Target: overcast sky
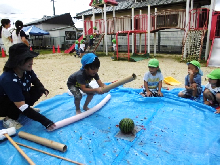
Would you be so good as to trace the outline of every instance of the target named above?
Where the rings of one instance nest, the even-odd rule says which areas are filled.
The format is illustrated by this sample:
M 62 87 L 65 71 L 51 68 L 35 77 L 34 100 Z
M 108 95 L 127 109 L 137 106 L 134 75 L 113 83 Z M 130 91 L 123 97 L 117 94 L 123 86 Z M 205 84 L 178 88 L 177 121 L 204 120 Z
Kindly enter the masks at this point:
M 12 26 L 13 27 L 14 27 L 13 23 L 17 20 L 21 20 L 24 24 L 27 23 L 40 19 L 45 15 L 49 16 L 53 16 L 53 2 L 50 0 L 0 0 L 0 20 L 4 18 L 7 18 L 11 20 Z M 70 13 L 73 18 L 77 13 L 78 13 L 88 9 L 91 9 L 91 5 L 90 7 L 89 4 L 92 0 L 55 0 L 55 14 L 58 15 L 66 13 Z M 82 25 L 82 21 L 74 21 L 77 28 L 82 28 L 83 24 Z

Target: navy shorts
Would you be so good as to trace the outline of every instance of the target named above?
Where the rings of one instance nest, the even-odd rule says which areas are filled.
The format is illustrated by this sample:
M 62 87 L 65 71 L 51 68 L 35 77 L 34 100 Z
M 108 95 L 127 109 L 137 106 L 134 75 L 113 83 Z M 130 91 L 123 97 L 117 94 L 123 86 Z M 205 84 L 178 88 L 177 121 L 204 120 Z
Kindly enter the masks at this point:
M 184 94 L 184 98 L 189 98 L 193 96 L 193 91 L 192 90 L 188 90 L 184 89 L 186 90 L 180 91 Z M 197 87 L 197 96 L 195 97 L 199 97 L 200 96 L 202 91 L 202 87 Z
M 85 51 L 80 48 L 79 51 L 80 49 L 80 53 L 84 53 Z
M 158 95 L 158 90 L 150 90 L 150 91 L 152 94 L 153 95 L 149 97 L 161 97 L 159 96 Z M 142 93 L 146 96 L 144 97 L 147 97 L 147 93 L 145 89 L 144 88 Z

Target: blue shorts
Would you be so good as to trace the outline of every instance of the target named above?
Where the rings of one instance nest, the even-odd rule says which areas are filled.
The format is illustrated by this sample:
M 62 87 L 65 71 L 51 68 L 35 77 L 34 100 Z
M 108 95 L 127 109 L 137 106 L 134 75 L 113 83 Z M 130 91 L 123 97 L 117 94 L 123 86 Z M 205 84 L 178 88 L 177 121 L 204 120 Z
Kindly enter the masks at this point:
M 76 55 L 79 55 L 79 50 L 76 50 Z

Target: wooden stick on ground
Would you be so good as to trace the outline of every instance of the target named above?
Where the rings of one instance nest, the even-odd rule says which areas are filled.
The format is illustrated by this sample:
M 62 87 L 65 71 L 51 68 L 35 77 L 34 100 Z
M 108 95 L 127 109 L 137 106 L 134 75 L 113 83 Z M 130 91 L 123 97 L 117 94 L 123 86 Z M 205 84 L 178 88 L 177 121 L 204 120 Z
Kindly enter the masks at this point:
M 75 161 L 69 159 L 59 156 L 46 152 L 32 147 L 26 145 L 16 142 L 18 145 L 23 146 L 30 149 L 35 150 L 39 152 L 41 152 L 48 155 L 61 159 L 74 163 L 80 165 L 84 165 L 81 163 L 79 163 Z
M 17 142 L 14 142 L 12 138 L 6 133 L 3 135 L 8 138 L 7 139 L 11 142 L 11 143 L 20 153 L 28 162 L 29 164 L 34 165 L 36 164 L 24 153 L 24 151 L 15 143 Z

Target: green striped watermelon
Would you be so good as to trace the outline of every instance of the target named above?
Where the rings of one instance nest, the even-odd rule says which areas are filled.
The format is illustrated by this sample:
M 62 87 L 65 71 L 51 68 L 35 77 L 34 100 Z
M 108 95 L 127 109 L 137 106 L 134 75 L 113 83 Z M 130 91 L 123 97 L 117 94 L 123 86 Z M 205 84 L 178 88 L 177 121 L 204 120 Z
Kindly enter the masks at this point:
M 132 119 L 128 118 L 125 118 L 121 120 L 119 124 L 119 127 L 122 133 L 126 133 L 124 134 L 131 133 L 133 130 L 135 125 Z

